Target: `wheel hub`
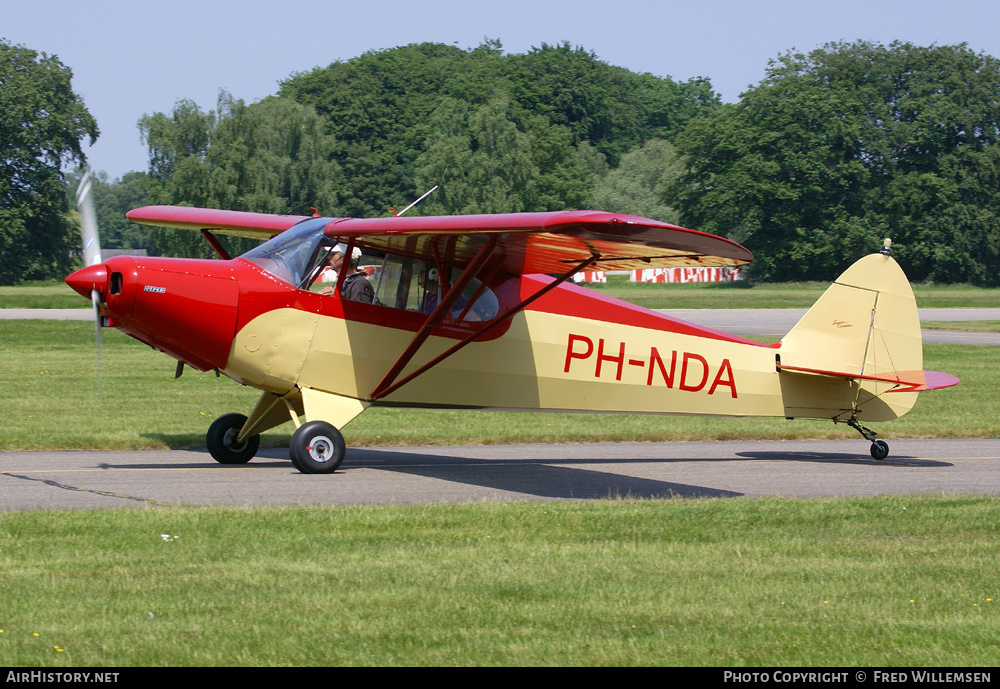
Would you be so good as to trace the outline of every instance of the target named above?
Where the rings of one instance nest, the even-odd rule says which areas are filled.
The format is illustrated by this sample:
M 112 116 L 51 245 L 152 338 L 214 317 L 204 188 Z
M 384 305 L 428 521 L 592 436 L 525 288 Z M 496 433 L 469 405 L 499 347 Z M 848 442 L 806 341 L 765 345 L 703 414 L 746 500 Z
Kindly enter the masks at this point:
M 306 447 L 307 451 L 312 459 L 323 464 L 332 458 L 334 451 L 334 445 L 332 441 L 325 436 L 318 436 Z
M 246 441 L 239 443 L 237 441 L 239 429 L 232 428 L 226 431 L 223 437 L 223 444 L 229 449 L 233 451 L 240 451 L 246 445 Z

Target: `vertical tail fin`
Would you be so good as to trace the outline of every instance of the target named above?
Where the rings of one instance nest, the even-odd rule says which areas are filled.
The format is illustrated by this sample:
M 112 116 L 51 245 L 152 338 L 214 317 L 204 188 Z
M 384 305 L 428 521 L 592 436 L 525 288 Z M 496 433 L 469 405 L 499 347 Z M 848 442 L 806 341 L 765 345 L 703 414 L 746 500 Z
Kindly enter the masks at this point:
M 943 373 L 929 377 L 923 370 L 921 331 L 915 298 L 908 281 L 898 264 L 885 252 L 864 257 L 851 266 L 837 279 L 781 342 L 778 361 L 787 415 L 829 418 L 842 422 L 854 418 L 869 421 L 889 420 L 903 415 L 913 407 L 918 391 L 956 384 L 958 380 Z M 827 379 L 820 383 L 817 376 Z

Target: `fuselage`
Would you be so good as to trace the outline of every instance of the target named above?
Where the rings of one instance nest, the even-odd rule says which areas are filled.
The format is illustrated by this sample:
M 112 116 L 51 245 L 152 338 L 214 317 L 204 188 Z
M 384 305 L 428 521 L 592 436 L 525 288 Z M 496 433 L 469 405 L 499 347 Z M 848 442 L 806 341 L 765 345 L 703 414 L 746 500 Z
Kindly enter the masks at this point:
M 773 348 L 699 327 L 570 285 L 565 284 L 383 398 L 385 404 L 461 407 L 678 413 L 760 414 L 761 393 L 774 397 L 780 390 L 767 388 L 769 377 L 776 386 Z M 298 304 L 265 309 L 249 319 L 241 304 L 240 322 L 225 369 L 228 374 L 245 383 L 282 393 L 299 384 L 365 400 L 404 350 L 425 319 L 423 315 L 375 305 L 354 303 L 304 292 Z M 402 373 L 411 372 L 482 326 L 474 322 L 439 326 Z M 502 310 L 552 280 L 544 276 L 509 277 L 495 286 Z M 784 415 L 778 395 L 766 415 Z
M 368 404 L 474 408 L 883 420 L 895 418 L 912 407 L 916 392 L 883 393 L 901 388 L 897 381 L 865 379 L 867 374 L 921 366 L 919 327 L 912 291 L 898 266 L 886 257 L 864 258 L 840 278 L 858 288 L 842 286 L 825 296 L 784 344 L 766 345 L 698 326 L 544 275 L 514 275 L 500 269 L 500 263 L 446 263 L 447 255 L 381 253 L 371 268 L 371 303 L 349 301 L 334 289 L 315 291 L 339 240 L 326 234 L 337 223 L 317 217 L 303 220 L 239 258 L 223 260 L 117 257 L 74 273 L 66 281 L 85 297 L 97 291 L 106 323 L 198 370 L 215 369 L 238 381 L 292 401 L 306 389 Z M 873 315 L 881 293 L 882 322 L 892 322 L 887 331 L 877 331 Z M 905 344 L 885 350 L 886 335 Z
M 832 418 L 849 406 L 856 390 L 849 381 L 812 378 L 810 386 L 823 385 L 825 403 L 795 404 L 788 376 L 780 377 L 775 367 L 780 345 L 765 345 L 695 325 L 567 283 L 560 286 L 377 401 L 371 394 L 428 318 L 424 313 L 381 305 L 352 302 L 299 288 L 250 261 L 119 257 L 80 272 L 71 283 L 81 291 L 99 289 L 109 324 L 199 370 L 216 369 L 239 382 L 281 395 L 294 395 L 301 386 L 385 405 L 751 416 L 802 416 Z M 438 325 L 399 375 L 403 377 L 483 327 L 481 322 L 447 320 Z M 549 276 L 497 276 L 489 286 L 498 299 L 500 315 L 552 280 Z

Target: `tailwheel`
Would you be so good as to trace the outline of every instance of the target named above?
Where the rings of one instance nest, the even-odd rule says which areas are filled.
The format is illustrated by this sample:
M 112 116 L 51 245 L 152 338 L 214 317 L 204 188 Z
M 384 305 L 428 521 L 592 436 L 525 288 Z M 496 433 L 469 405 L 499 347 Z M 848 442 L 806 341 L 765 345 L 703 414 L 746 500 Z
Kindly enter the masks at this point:
M 254 457 L 259 448 L 259 435 L 248 436 L 241 442 L 237 442 L 238 434 L 246 422 L 247 417 L 236 412 L 218 417 L 209 427 L 206 437 L 207 448 L 214 459 L 223 464 L 244 464 Z
M 884 440 L 875 440 L 872 444 L 870 450 L 871 456 L 876 460 L 883 460 L 889 455 L 889 446 Z
M 307 474 L 319 474 L 332 473 L 341 465 L 346 453 L 346 446 L 342 434 L 332 425 L 323 421 L 311 421 L 302 425 L 293 433 L 290 444 L 290 457 L 295 467 L 301 472 Z
M 861 425 L 856 418 L 851 417 L 847 424 L 856 430 L 864 437 L 871 442 L 870 453 L 875 460 L 883 460 L 889 456 L 889 446 L 885 441 L 876 439 L 877 435 L 875 431 Z

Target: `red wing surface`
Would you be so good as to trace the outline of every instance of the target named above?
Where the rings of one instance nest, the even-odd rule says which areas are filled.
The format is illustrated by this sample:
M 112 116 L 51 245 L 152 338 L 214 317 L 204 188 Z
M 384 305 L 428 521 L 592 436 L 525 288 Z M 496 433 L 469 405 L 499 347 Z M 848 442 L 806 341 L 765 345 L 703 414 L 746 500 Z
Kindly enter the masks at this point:
M 512 274 L 562 273 L 592 256 L 598 260 L 588 270 L 629 270 L 643 268 L 684 266 L 734 266 L 751 262 L 752 254 L 739 244 L 720 237 L 640 217 L 592 211 L 561 211 L 557 212 L 462 216 L 440 216 L 334 220 L 325 228 L 328 235 L 354 240 L 359 247 L 424 258 L 435 256 L 446 263 L 460 267 L 467 264 L 481 247 L 492 239 L 497 239 L 502 271 Z
M 175 206 L 146 206 L 127 212 L 127 218 L 133 222 L 172 228 L 196 230 L 207 229 L 217 233 L 260 239 L 264 239 L 288 229 L 310 216 L 279 215 L 260 213 Z
M 554 212 L 483 215 L 331 219 L 324 230 L 328 236 L 355 243 L 358 247 L 426 259 L 435 259 L 460 268 L 469 264 L 485 244 L 496 241 L 493 261 L 500 261 L 500 269 L 512 275 L 540 273 L 562 274 L 590 258 L 596 259 L 588 270 L 616 270 L 684 266 L 734 266 L 751 262 L 752 254 L 741 245 L 724 238 L 641 217 L 592 211 L 558 211 Z M 171 206 L 151 206 L 132 210 L 126 215 L 134 222 L 183 229 L 207 229 L 217 233 L 259 238 L 276 235 L 309 218 L 305 216 L 281 215 Z

